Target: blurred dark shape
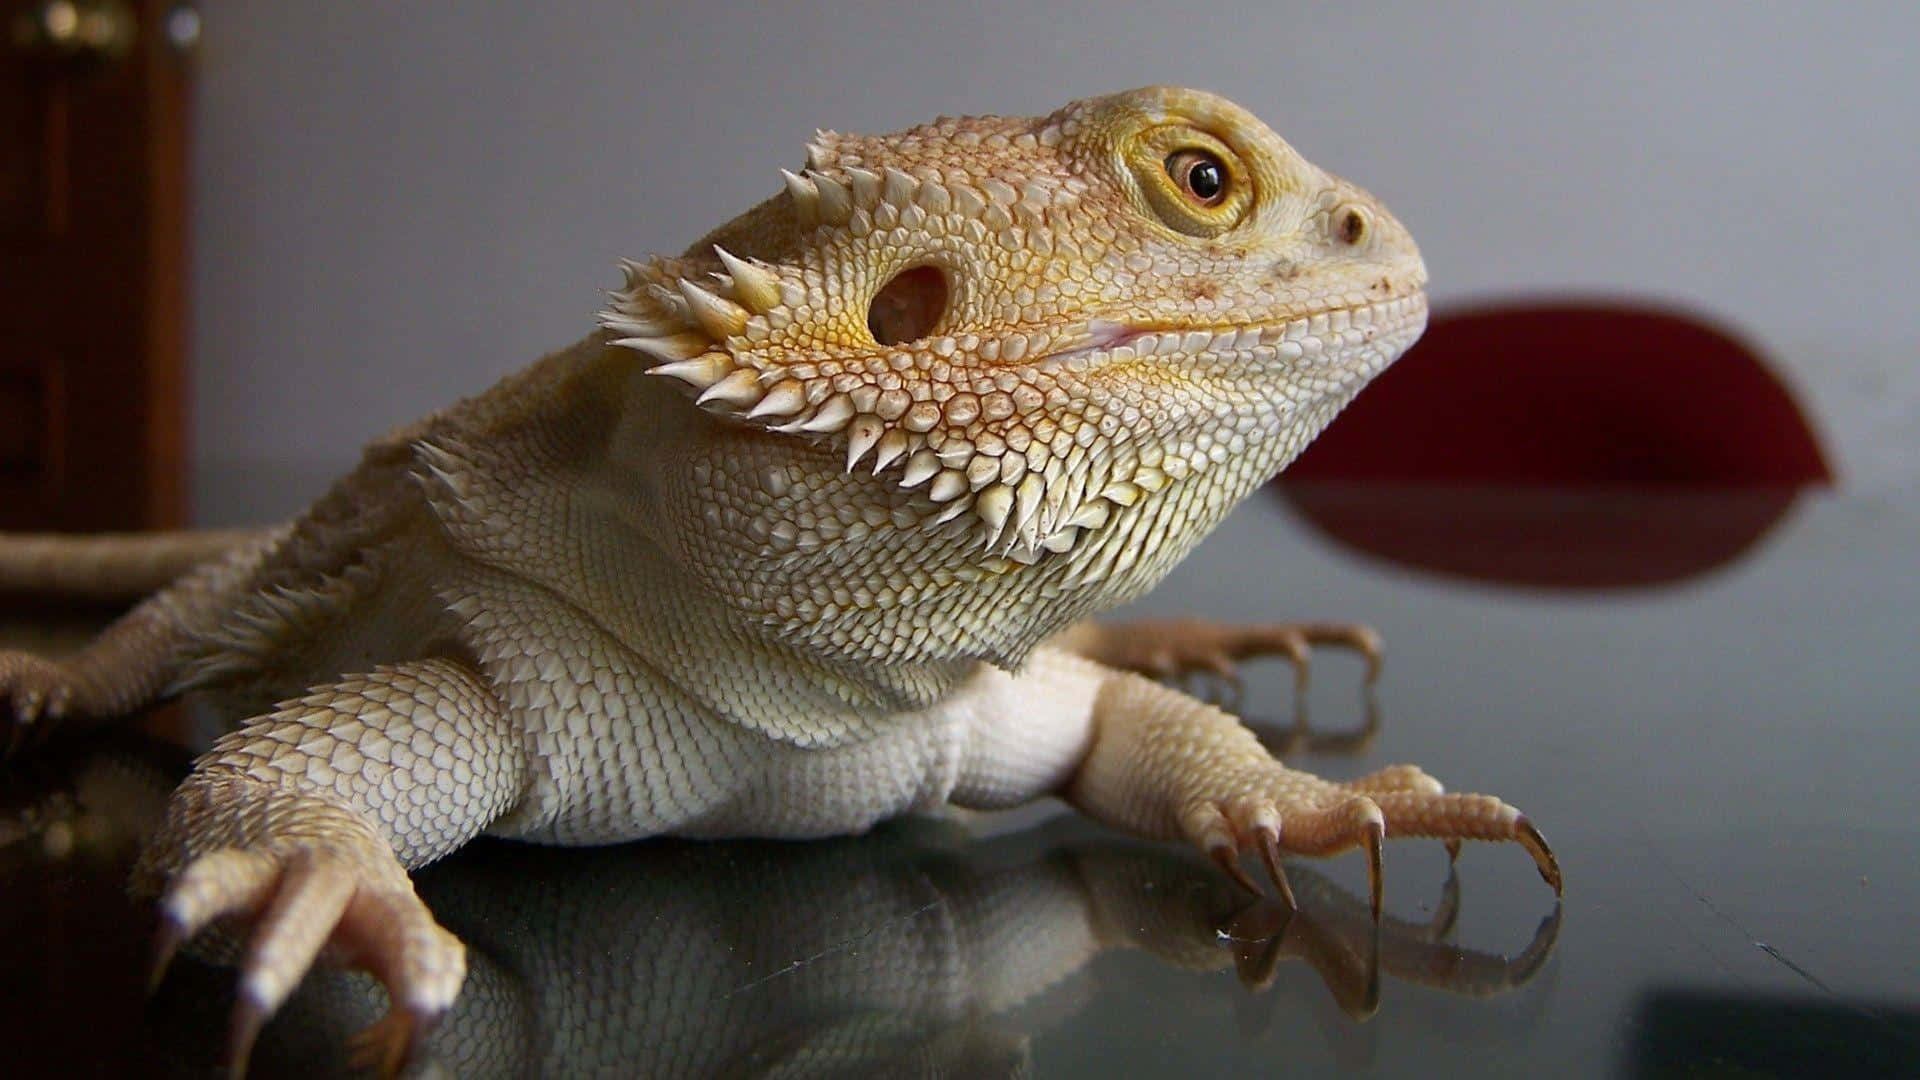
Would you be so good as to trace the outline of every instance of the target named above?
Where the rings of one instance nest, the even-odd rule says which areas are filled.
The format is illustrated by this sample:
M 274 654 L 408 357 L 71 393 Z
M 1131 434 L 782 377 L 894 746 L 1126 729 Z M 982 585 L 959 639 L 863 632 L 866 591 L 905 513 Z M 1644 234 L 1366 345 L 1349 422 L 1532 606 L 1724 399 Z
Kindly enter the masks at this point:
M 1657 988 L 1643 995 L 1627 1028 L 1633 1034 L 1621 1074 L 1632 1077 L 1718 1076 L 1734 1077 L 1847 1076 L 1920 1076 L 1920 1014 L 1908 1003 L 1865 1002 L 1829 997 L 1746 996 L 1705 989 Z
M 1489 306 L 1435 317 L 1424 338 L 1371 386 L 1284 474 L 1281 491 L 1309 522 L 1338 542 L 1395 563 L 1502 584 L 1589 588 L 1657 585 L 1682 580 L 1733 562 L 1785 517 L 1804 487 L 1831 485 L 1834 477 L 1799 404 L 1753 349 L 1727 332 L 1683 314 L 1638 305 L 1568 302 Z

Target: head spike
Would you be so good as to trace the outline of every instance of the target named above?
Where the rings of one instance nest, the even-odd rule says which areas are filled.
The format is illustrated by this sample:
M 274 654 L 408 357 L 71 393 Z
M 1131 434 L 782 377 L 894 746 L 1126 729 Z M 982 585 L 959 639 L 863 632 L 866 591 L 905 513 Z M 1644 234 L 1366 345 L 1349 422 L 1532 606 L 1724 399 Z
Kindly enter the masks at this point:
M 990 546 L 1002 531 L 1014 506 L 1014 492 L 1004 484 L 994 484 L 979 492 L 974 503 L 976 513 L 988 527 L 987 545 Z
M 931 520 L 930 524 L 937 526 L 950 521 L 971 509 L 972 496 L 963 494 L 947 504 L 944 509 Z
M 844 394 L 835 394 L 820 405 L 816 411 L 800 425 L 800 430 L 811 433 L 827 433 L 840 430 L 853 418 L 855 411 L 849 398 Z
M 876 417 L 869 415 L 862 415 L 854 418 L 847 426 L 849 439 L 845 469 L 850 472 L 869 451 L 879 442 L 886 431 L 884 423 Z
M 600 312 L 598 318 L 602 327 L 623 337 L 655 337 L 673 334 L 687 329 L 685 324 L 670 317 L 645 314 L 618 306 L 613 310 Z
M 897 429 L 888 429 L 880 439 L 876 453 L 873 471 L 875 475 L 906 453 L 910 447 L 909 437 L 906 433 Z
M 649 264 L 621 258 L 618 265 L 623 277 L 622 286 L 611 294 L 617 299 L 630 298 L 643 289 L 649 278 Z
M 883 170 L 881 196 L 887 202 L 902 208 L 911 204 L 918 182 L 914 177 L 897 168 L 888 167 Z
M 955 207 L 966 217 L 976 219 L 983 214 L 986 206 L 985 200 L 978 190 L 966 184 L 957 184 L 950 189 Z
M 745 415 L 750 419 L 791 416 L 806 406 L 804 387 L 796 380 L 789 379 L 773 385 Z
M 745 329 L 750 314 L 743 307 L 720 297 L 689 280 L 681 279 L 678 286 L 691 316 L 709 336 L 718 341 L 737 335 Z
M 936 502 L 948 502 L 956 499 L 969 490 L 963 473 L 956 470 L 948 469 L 940 472 L 930 486 L 928 495 Z
M 904 468 L 900 486 L 904 488 L 915 487 L 940 471 L 940 463 L 934 452 L 928 449 L 922 449 L 911 455 Z
M 673 284 L 661 282 L 649 282 L 645 289 L 647 299 L 667 317 L 679 320 L 683 326 L 692 326 L 692 320 L 685 301 Z
M 882 183 L 880 175 L 868 169 L 856 167 L 847 170 L 847 175 L 855 204 L 870 207 L 879 202 Z
M 732 281 L 735 298 L 753 313 L 764 313 L 782 304 L 777 279 L 773 273 L 733 255 L 716 244 L 714 250 Z
M 697 390 L 704 391 L 727 376 L 734 368 L 731 358 L 722 352 L 712 351 L 689 359 L 660 364 L 648 370 L 648 374 L 676 378 Z
M 930 214 L 945 214 L 952 206 L 952 196 L 943 184 L 932 181 L 926 181 L 921 183 L 915 198 L 917 204 Z
M 1097 529 L 1105 524 L 1110 514 L 1110 504 L 1100 499 L 1094 499 L 1085 503 L 1063 522 L 1065 528 Z
M 976 454 L 966 463 L 965 470 L 970 487 L 977 492 L 992 483 L 999 477 L 1002 465 L 999 459 L 983 454 Z
M 670 362 L 690 359 L 709 350 L 714 343 L 705 335 L 694 331 L 685 331 L 680 333 L 656 336 L 640 336 L 615 339 L 612 344 L 638 350 L 662 362 Z
M 792 173 L 784 168 L 780 170 L 797 218 L 802 225 L 812 225 L 818 223 L 820 210 L 820 193 L 812 179 Z
M 1017 507 L 1015 517 L 1015 527 L 1023 544 L 1030 547 L 1036 542 L 1039 529 L 1038 515 L 1046 493 L 1045 485 L 1039 475 L 1028 473 L 1015 488 Z
M 749 367 L 740 367 L 732 372 L 700 394 L 696 400 L 697 404 L 706 405 L 712 402 L 719 402 L 739 407 L 759 401 L 762 397 L 758 372 Z
M 849 220 L 853 207 L 852 198 L 846 186 L 831 177 L 816 172 L 807 174 L 818 193 L 819 216 L 822 221 L 834 224 L 844 224 Z

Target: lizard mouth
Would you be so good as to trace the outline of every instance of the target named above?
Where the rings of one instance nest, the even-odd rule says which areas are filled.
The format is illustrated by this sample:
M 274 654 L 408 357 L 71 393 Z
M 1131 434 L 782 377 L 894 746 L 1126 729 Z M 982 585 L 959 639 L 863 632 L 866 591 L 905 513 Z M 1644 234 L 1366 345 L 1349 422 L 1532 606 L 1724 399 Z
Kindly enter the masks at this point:
M 1191 356 L 1251 353 L 1264 347 L 1272 349 L 1276 358 L 1291 360 L 1323 359 L 1334 363 L 1358 346 L 1393 337 L 1424 324 L 1428 300 L 1421 289 L 1375 301 L 1331 306 L 1281 320 L 1211 326 L 1180 326 L 1120 322 L 1097 318 L 1089 321 L 1084 342 L 1041 357 L 1042 367 L 1072 367 L 1090 362 L 1161 356 Z

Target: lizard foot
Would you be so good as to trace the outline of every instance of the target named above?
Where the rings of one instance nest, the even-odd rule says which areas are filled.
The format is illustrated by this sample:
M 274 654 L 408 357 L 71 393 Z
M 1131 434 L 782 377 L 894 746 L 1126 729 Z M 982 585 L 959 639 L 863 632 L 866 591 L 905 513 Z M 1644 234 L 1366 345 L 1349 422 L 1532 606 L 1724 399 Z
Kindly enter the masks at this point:
M 75 681 L 65 664 L 36 654 L 14 650 L 0 650 L 0 715 L 7 727 L 5 754 L 10 757 L 32 744 L 38 743 L 69 712 L 76 690 Z
M 1144 619 L 1093 625 L 1075 645 L 1075 651 L 1111 666 L 1163 678 L 1201 671 L 1212 673 L 1231 685 L 1238 685 L 1237 662 L 1273 656 L 1284 656 L 1294 667 L 1296 690 L 1303 693 L 1308 683 L 1310 653 L 1313 646 L 1339 646 L 1358 652 L 1366 662 L 1365 682 L 1370 685 L 1378 680 L 1382 658 L 1381 635 L 1366 625 L 1337 623 L 1231 624 L 1202 619 L 1177 618 L 1173 619 Z
M 1489 795 L 1445 793 L 1439 782 L 1414 766 L 1393 766 L 1347 783 L 1329 783 L 1268 759 L 1259 767 L 1222 770 L 1224 797 L 1191 799 L 1180 818 L 1181 831 L 1245 888 L 1260 891 L 1237 863 L 1241 853 L 1258 852 L 1283 900 L 1292 905 L 1292 893 L 1279 866 L 1282 854 L 1331 855 L 1357 846 L 1367 853 L 1371 908 L 1376 921 L 1381 915 L 1383 895 L 1383 845 L 1387 835 L 1440 837 L 1455 854 L 1461 840 L 1513 841 L 1529 851 L 1542 878 L 1560 895 L 1563 885 L 1557 860 L 1538 830 L 1516 809 Z
M 465 976 L 465 952 L 457 937 L 440 927 L 414 892 L 399 864 L 369 866 L 363 853 L 314 844 L 269 851 L 229 847 L 197 855 L 173 877 L 164 894 L 152 982 L 157 987 L 177 947 L 217 921 L 250 920 L 230 1036 L 230 1066 L 234 1075 L 242 1075 L 259 1030 L 293 991 L 324 948 L 329 959 L 369 970 L 387 987 L 392 1005 L 385 1017 L 357 1039 L 357 1061 L 393 1074 L 417 1047 L 419 1040 L 453 1003 Z

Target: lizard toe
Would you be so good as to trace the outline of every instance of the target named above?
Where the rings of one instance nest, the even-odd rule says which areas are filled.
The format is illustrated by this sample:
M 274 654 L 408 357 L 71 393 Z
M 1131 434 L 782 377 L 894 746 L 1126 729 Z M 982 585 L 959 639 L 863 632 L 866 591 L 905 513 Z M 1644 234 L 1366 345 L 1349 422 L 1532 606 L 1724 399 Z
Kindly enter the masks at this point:
M 256 1037 L 322 955 L 372 972 L 387 988 L 392 1004 L 387 1018 L 367 1033 L 368 1062 L 391 1074 L 410 1057 L 423 1033 L 450 1007 L 465 976 L 465 948 L 436 922 L 411 889 L 393 887 L 390 874 L 366 871 L 351 855 L 317 847 L 296 847 L 286 854 L 236 848 L 217 849 L 194 858 L 174 877 L 161 901 L 161 926 L 152 981 L 157 986 L 178 947 L 216 923 L 231 920 L 249 922 L 229 1038 L 229 1069 L 243 1075 Z
M 69 674 L 61 663 L 30 653 L 0 649 L 0 702 L 11 707 L 0 707 L 8 729 L 6 736 L 6 756 L 10 757 L 43 739 L 56 722 L 64 718 L 71 706 L 74 693 Z
M 1345 790 L 1358 793 L 1410 792 L 1435 795 L 1444 793 L 1445 789 L 1441 782 L 1417 766 L 1409 764 L 1398 764 L 1385 767 L 1350 781 L 1341 782 L 1337 786 Z
M 1456 856 L 1462 840 L 1478 840 L 1517 843 L 1531 855 L 1543 880 L 1561 895 L 1563 882 L 1557 859 L 1541 833 L 1519 810 L 1492 796 L 1476 794 L 1455 794 L 1412 790 L 1396 792 L 1378 792 L 1372 796 L 1383 811 L 1388 829 L 1394 835 L 1438 837 L 1446 843 L 1450 856 Z

